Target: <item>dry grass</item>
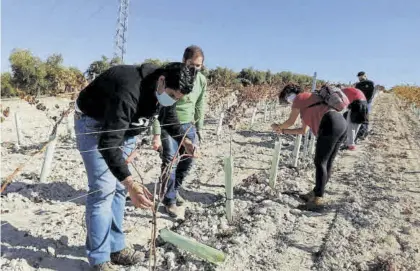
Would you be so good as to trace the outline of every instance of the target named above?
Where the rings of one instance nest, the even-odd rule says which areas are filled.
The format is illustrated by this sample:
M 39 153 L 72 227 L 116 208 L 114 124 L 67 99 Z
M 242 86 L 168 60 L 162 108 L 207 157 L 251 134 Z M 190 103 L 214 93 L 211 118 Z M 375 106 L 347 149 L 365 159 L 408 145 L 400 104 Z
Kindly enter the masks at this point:
M 420 106 L 420 87 L 418 86 L 402 85 L 400 85 L 393 87 L 393 89 L 392 89 L 397 95 L 410 102 L 414 103 L 418 106 Z

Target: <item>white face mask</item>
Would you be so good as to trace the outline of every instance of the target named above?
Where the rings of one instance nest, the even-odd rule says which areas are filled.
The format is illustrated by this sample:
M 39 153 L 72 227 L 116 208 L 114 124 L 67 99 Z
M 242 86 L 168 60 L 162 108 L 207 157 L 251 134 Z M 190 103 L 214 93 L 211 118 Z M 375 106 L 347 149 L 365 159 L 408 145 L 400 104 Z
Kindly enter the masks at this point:
M 291 94 L 288 96 L 287 95 L 286 101 L 289 103 L 293 103 L 293 102 L 297 95 L 293 93 Z
M 156 96 L 158 100 L 159 104 L 160 104 L 165 107 L 170 106 L 172 106 L 176 101 L 165 92 L 167 91 L 165 91 L 161 94 L 159 94 L 156 90 Z
M 157 98 L 157 99 L 160 105 L 165 106 L 163 107 L 171 106 L 177 101 L 175 100 L 167 94 L 165 90 L 164 90 L 162 94 L 159 94 L 158 90 L 157 89 L 155 93 Z M 163 85 L 165 85 L 164 83 Z

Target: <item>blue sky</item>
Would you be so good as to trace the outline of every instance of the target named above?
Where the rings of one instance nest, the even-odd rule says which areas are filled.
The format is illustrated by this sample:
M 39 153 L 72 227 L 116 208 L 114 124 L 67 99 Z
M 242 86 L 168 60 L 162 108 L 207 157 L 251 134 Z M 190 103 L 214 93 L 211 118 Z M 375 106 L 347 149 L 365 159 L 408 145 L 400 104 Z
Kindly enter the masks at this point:
M 287 70 L 311 75 L 317 70 L 319 78 L 341 82 L 356 81 L 356 72 L 363 70 L 377 83 L 389 86 L 400 83 L 420 84 L 420 0 L 393 1 L 389 0 L 288 0 L 253 1 L 247 0 L 212 0 L 208 1 L 172 0 L 158 0 L 150 1 L 131 0 L 129 15 L 126 63 L 140 62 L 146 58 L 157 58 L 173 60 L 180 60 L 185 47 L 191 44 L 201 45 L 205 52 L 208 67 L 226 66 L 238 71 L 242 68 L 251 66 L 258 69 L 269 69 L 275 72 Z M 118 5 L 118 0 L 2 0 L 1 15 L 1 71 L 9 70 L 8 56 L 13 48 L 27 48 L 42 59 L 54 52 L 62 53 L 65 63 L 85 70 L 89 63 L 103 55 L 112 57 Z

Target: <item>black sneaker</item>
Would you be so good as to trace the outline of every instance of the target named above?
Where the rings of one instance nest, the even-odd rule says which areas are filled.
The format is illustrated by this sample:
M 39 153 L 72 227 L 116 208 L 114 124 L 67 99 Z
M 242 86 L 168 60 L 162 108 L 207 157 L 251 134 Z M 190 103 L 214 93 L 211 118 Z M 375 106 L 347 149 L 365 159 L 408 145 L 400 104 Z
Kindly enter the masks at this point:
M 297 208 L 303 211 L 306 211 L 319 212 L 323 211 L 325 207 L 325 202 L 322 197 L 314 197 L 313 199 L 309 201 L 304 204 L 299 205 Z
M 176 204 L 167 204 L 169 205 L 165 205 L 165 210 L 168 215 L 173 218 L 176 218 L 178 215 L 178 208 Z
M 306 194 L 303 194 L 299 195 L 299 198 L 304 201 L 307 202 L 313 201 L 315 197 L 315 195 L 314 191 L 311 191 Z

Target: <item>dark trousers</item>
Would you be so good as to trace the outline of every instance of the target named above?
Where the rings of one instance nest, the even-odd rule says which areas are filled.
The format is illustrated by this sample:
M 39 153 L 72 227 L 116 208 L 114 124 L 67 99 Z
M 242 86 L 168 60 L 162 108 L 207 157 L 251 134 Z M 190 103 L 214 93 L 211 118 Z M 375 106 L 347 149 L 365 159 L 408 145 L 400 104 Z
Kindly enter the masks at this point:
M 170 173 L 169 179 L 167 185 L 167 191 L 163 203 L 166 204 L 176 204 L 176 196 L 182 184 L 193 164 L 193 159 L 188 157 L 183 157 L 182 159 L 174 163 Z M 164 170 L 172 161 L 179 146 L 179 141 L 182 139 L 183 135 L 179 135 L 179 137 L 175 139 L 168 134 L 163 128 L 161 133 L 162 147 L 163 149 L 161 154 L 162 164 L 162 170 Z M 189 123 L 181 125 L 184 133 L 191 126 L 192 126 L 189 130 L 187 136 L 195 144 L 197 144 L 196 128 L 192 124 Z M 183 147 L 181 147 L 179 154 L 185 153 Z M 161 176 L 166 180 L 167 176 Z
M 345 138 L 347 127 L 347 123 L 344 117 L 339 113 L 335 111 L 328 111 L 323 117 L 321 121 L 317 142 L 314 162 L 316 170 L 316 184 L 314 190 L 315 196 L 322 197 L 324 193 L 326 184 L 331 176 L 331 171 L 334 160 L 341 144 Z
M 369 126 L 369 121 L 362 123 L 360 128 L 357 134 L 357 139 L 361 138 L 362 139 L 366 138 L 367 134 L 368 136 Z M 373 102 L 373 97 L 371 101 L 367 103 L 368 111 L 369 115 L 371 114 Z

